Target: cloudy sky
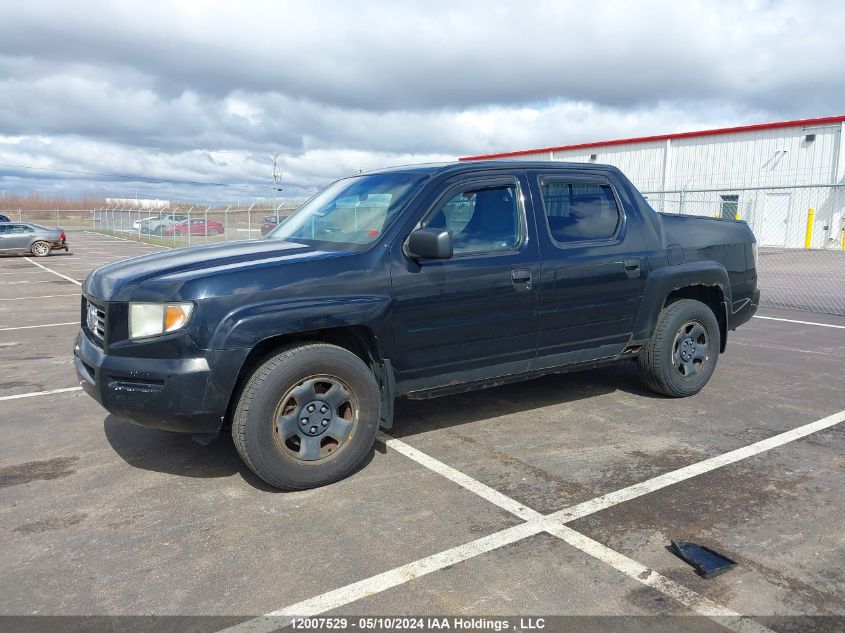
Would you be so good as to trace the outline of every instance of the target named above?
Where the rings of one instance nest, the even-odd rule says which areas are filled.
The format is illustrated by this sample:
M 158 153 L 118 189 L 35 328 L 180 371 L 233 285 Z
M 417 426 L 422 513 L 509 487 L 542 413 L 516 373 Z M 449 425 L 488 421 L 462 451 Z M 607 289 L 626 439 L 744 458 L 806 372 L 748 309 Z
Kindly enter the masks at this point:
M 0 188 L 7 194 L 29 192 L 153 197 L 218 201 L 244 201 L 268 195 L 273 152 L 278 153 L 285 197 L 298 198 L 337 177 L 385 165 L 446 160 L 465 155 L 785 119 L 845 113 L 845 3 L 833 2 L 545 2 L 446 1 L 336 2 L 67 1 L 0 1 Z

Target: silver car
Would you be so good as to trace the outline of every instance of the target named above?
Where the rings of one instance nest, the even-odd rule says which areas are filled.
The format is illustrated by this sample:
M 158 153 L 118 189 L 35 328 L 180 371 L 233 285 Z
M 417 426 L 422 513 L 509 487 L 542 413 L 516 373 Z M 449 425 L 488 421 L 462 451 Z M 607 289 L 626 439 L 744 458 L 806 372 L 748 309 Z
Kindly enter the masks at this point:
M 51 228 L 31 223 L 7 222 L 0 222 L 0 254 L 23 253 L 29 253 L 37 257 L 46 257 L 54 250 L 63 250 L 68 251 L 68 245 L 64 231 L 59 228 Z
M 163 235 L 164 229 L 168 227 L 189 219 L 189 216 L 181 214 L 168 214 L 158 218 L 154 218 L 145 225 L 141 224 L 140 233 L 147 233 L 155 235 Z

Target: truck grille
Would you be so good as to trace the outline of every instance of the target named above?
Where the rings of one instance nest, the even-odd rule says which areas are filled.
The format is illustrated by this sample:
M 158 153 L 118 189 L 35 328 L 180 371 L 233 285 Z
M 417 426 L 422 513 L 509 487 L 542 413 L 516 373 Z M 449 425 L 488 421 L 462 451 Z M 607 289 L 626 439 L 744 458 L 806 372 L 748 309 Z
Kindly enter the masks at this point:
M 105 321 L 106 317 L 105 308 L 98 305 L 86 299 L 85 302 L 85 324 L 88 330 L 96 341 L 102 345 L 105 334 Z

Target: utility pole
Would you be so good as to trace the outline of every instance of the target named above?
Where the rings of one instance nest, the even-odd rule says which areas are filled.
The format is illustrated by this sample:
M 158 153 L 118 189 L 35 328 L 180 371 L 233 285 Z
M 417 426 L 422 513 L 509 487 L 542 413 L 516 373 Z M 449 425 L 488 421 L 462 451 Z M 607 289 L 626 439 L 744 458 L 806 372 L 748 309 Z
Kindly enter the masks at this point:
M 273 155 L 273 185 L 272 198 L 273 212 L 275 215 L 276 205 L 276 194 L 278 186 L 278 182 L 281 174 L 278 170 L 277 166 L 277 162 L 278 154 L 274 152 Z

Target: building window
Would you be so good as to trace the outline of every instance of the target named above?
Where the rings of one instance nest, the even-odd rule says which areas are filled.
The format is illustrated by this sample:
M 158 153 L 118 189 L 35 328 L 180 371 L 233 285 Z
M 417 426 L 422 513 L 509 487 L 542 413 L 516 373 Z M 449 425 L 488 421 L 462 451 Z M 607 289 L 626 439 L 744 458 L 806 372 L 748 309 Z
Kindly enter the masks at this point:
M 721 195 L 720 214 L 720 219 L 736 220 L 739 208 L 739 195 Z

